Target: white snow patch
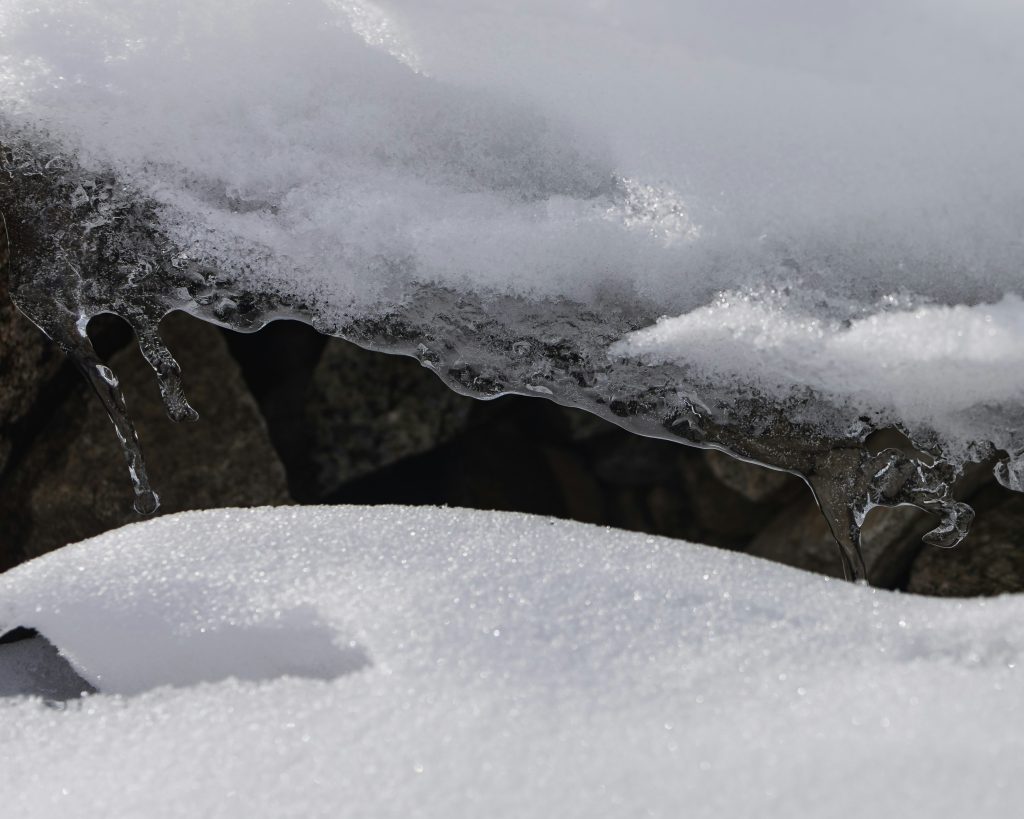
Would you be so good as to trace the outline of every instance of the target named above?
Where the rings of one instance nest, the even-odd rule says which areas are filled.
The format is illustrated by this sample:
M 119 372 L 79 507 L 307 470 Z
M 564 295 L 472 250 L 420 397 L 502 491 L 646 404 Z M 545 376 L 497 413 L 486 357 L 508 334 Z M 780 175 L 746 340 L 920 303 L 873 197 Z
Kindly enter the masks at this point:
M 2 700 L 0 798 L 6 814 L 29 817 L 536 816 L 906 816 L 1014 816 L 1024 795 L 1019 769 L 1024 702 L 1019 666 L 1024 645 L 1024 602 L 1016 597 L 955 602 L 902 596 L 839 583 L 733 553 L 671 540 L 524 515 L 427 508 L 355 508 L 210 510 L 133 525 L 35 560 L 0 577 L 0 628 L 31 625 L 51 640 L 101 692 L 57 709 L 25 696 Z M 214 652 L 201 636 L 211 630 L 219 635 Z M 239 676 L 209 683 L 234 667 Z
M 840 401 L 848 397 L 861 407 L 890 407 L 896 418 L 925 422 L 941 434 L 954 438 L 985 437 L 985 430 L 972 428 L 966 416 L 981 403 L 1013 413 L 1024 401 L 1024 299 L 1010 294 L 995 303 L 949 306 L 931 304 L 912 306 L 894 295 L 882 301 L 878 311 L 847 320 L 828 319 L 776 294 L 726 293 L 710 304 L 677 317 L 663 317 L 654 325 L 632 333 L 609 349 L 612 356 L 633 357 L 649 364 L 670 362 L 693 365 L 717 381 L 739 377 L 782 399 L 796 387 L 811 387 Z
M 878 283 L 955 298 L 986 288 L 998 294 L 1020 282 L 1024 114 L 1012 103 L 1024 78 L 1024 8 L 1001 0 L 891 0 L 854 3 L 593 0 L 234 0 L 151 4 L 120 0 L 7 0 L 0 12 L 0 111 L 17 124 L 38 125 L 95 164 L 108 164 L 177 211 L 179 237 L 232 260 L 241 252 L 263 273 L 308 288 L 314 279 L 341 303 L 378 297 L 382 260 L 402 268 L 398 280 L 445 281 L 479 289 L 587 297 L 609 280 L 680 307 L 793 267 L 831 287 L 870 292 Z M 687 216 L 672 234 L 701 240 L 666 244 L 662 231 L 635 231 L 637 209 L 654 216 L 668 202 Z M 612 176 L 631 181 L 623 197 L 609 192 Z

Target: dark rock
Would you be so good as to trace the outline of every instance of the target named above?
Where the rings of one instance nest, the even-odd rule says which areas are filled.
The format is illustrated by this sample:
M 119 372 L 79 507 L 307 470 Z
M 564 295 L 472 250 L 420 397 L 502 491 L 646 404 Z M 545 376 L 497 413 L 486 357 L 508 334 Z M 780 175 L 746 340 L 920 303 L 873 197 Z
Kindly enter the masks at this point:
M 688 505 L 691 525 L 686 537 L 697 542 L 741 549 L 772 519 L 778 508 L 778 503 L 753 501 L 740 492 L 721 481 L 711 468 L 703 451 L 690 448 L 678 448 L 677 463 L 683 478 L 682 486 L 683 497 Z M 808 492 L 799 480 L 783 473 L 790 483 L 777 491 L 781 494 Z
M 843 570 L 837 543 L 809 492 L 804 497 L 784 506 L 774 519 L 754 538 L 747 550 L 751 554 L 798 568 L 835 577 L 843 577 Z M 922 546 L 920 537 L 935 526 L 935 518 L 913 507 L 877 508 L 869 513 L 862 531 L 862 552 L 872 585 L 893 589 L 902 581 L 910 564 Z
M 23 423 L 46 389 L 66 363 L 64 357 L 56 348 L 11 302 L 8 290 L 7 271 L 4 265 L 6 234 L 0 222 L 0 475 L 6 468 L 16 439 L 24 435 L 17 427 Z
M 791 474 L 770 469 L 743 461 L 716 450 L 704 450 L 704 458 L 712 474 L 723 484 L 752 502 L 759 503 L 773 500 L 784 494 L 791 495 L 795 485 L 801 482 Z
M 605 519 L 604 494 L 592 472 L 577 452 L 564 447 L 547 446 L 542 449 L 548 470 L 558 488 L 562 502 L 563 516 L 575 520 L 592 523 L 603 523 Z
M 669 483 L 655 485 L 647 492 L 645 507 L 650 517 L 648 525 L 641 530 L 665 536 L 696 540 L 693 517 L 690 511 L 691 505 L 681 485 Z
M 434 375 L 410 358 L 368 352 L 345 342 L 332 340 L 325 348 L 312 377 L 306 409 L 309 451 L 314 485 L 306 489 L 317 498 L 325 497 L 343 485 L 405 458 L 437 448 L 465 429 L 473 401 L 453 392 Z
M 591 448 L 593 469 L 596 475 L 601 481 L 614 486 L 649 486 L 665 481 L 678 479 L 677 457 L 682 447 L 673 442 L 620 433 L 603 437 Z
M 225 332 L 224 337 L 232 354 L 241 367 L 243 376 L 265 419 L 272 442 L 287 472 L 291 496 L 302 503 L 320 500 L 310 462 L 310 425 L 307 418 L 307 402 L 314 373 L 328 339 L 306 324 L 297 321 L 279 320 L 271 323 L 256 333 Z
M 615 433 L 620 428 L 598 416 L 585 411 L 569 407 L 560 407 L 565 423 L 565 433 L 567 441 L 576 442 L 588 441 Z
M 176 424 L 167 419 L 152 372 L 134 347 L 120 351 L 109 363 L 119 378 L 142 439 L 154 484 L 161 496 L 161 513 L 203 508 L 287 503 L 285 473 L 268 439 L 265 425 L 217 328 L 179 314 L 166 319 L 161 330 L 183 366 L 191 399 L 203 414 L 195 424 Z M 56 410 L 3 488 L 0 512 L 22 558 L 28 558 L 141 518 L 132 509 L 131 489 L 113 429 L 98 400 L 82 385 Z
M 1024 496 L 1006 493 L 995 506 L 979 516 L 970 536 L 964 543 L 953 549 L 925 548 L 919 553 L 910 570 L 906 591 L 919 594 L 949 597 L 988 596 L 1003 593 L 1024 591 Z

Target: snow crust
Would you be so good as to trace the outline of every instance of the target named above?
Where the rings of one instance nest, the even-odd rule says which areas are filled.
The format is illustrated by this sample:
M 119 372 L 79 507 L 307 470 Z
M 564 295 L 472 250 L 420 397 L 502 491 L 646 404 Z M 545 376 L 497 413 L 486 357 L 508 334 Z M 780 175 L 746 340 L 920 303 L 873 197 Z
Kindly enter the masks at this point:
M 30 817 L 205 816 L 788 816 L 1014 816 L 1024 794 L 1019 772 L 1024 700 L 1018 667 L 1024 644 L 1022 601 L 1016 597 L 956 602 L 903 596 L 836 582 L 745 556 L 670 540 L 523 515 L 439 508 L 340 508 L 225 510 L 183 514 L 135 524 L 38 559 L 0 577 L 0 629 L 30 625 L 49 638 L 100 693 L 55 708 L 39 698 L 2 698 L 0 798 L 9 814 Z

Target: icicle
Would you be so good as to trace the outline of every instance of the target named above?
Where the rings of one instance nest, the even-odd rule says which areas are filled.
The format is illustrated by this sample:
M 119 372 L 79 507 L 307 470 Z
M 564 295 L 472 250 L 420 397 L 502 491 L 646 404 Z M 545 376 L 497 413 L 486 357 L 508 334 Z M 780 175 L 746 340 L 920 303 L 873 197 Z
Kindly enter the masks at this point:
M 148 318 L 136 317 L 130 322 L 135 330 L 140 350 L 156 375 L 162 399 L 169 417 L 175 421 L 196 421 L 199 417 L 198 413 L 191 407 L 185 396 L 181 378 L 181 368 L 159 335 L 156 321 Z
M 126 460 L 135 495 L 134 508 L 139 514 L 150 515 L 156 512 L 159 507 L 159 497 L 151 488 L 141 447 L 137 433 L 131 420 L 117 379 L 112 370 L 100 361 L 84 329 L 84 323 L 80 322 L 76 327 L 58 324 L 44 328 L 81 372 L 100 399 L 114 427 Z

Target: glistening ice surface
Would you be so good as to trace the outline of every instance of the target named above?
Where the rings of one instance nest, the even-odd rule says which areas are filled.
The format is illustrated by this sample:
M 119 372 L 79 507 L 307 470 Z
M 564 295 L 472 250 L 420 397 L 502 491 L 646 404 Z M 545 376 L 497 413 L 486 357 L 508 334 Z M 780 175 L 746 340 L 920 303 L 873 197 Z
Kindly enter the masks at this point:
M 34 626 L 101 692 L 63 705 L 24 697 L 0 700 L 0 798 L 6 815 L 29 818 L 210 817 L 694 817 L 1017 817 L 1022 799 L 1024 601 L 1018 596 L 957 602 L 889 593 L 837 582 L 739 554 L 643 535 L 524 515 L 443 509 L 317 507 L 187 513 L 136 524 L 36 559 L 0 576 L 0 633 L 13 625 Z M 0 680 L 19 673 L 8 646 L 0 646 Z
M 176 418 L 189 417 L 173 361 L 155 333 L 160 317 L 177 308 L 241 329 L 287 314 L 369 346 L 415 355 L 458 389 L 481 396 L 520 391 L 586 407 L 641 432 L 719 448 L 806 476 L 852 560 L 862 517 L 873 504 L 916 503 L 942 516 L 932 541 L 949 546 L 964 535 L 971 513 L 953 503 L 949 486 L 967 461 L 998 460 L 997 476 L 1013 489 L 1022 487 L 1021 263 L 1024 258 L 1024 111 L 1017 102 L 1024 77 L 1024 8 L 996 0 L 888 0 L 884 2 L 580 0 L 317 0 L 152 4 L 115 0 L 37 3 L 7 0 L 0 10 L 0 189 L 12 238 L 14 290 L 19 305 L 75 355 L 108 403 L 127 448 L 141 508 L 154 505 L 113 375 L 96 367 L 81 335 L 89 315 L 113 310 L 134 323 Z M 924 454 L 869 454 L 860 445 L 873 429 L 901 428 Z

